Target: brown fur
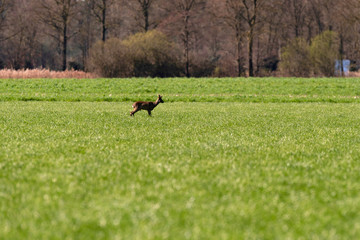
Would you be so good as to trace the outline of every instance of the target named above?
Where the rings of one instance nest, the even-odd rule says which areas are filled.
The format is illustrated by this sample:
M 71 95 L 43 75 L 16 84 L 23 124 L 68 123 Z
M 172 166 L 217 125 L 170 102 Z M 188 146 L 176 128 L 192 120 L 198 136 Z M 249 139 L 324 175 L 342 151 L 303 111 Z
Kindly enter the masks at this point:
M 164 103 L 163 99 L 162 101 L 162 96 L 158 95 L 158 97 L 156 101 L 154 102 L 139 101 L 135 102 L 132 106 L 134 109 L 134 110 L 130 112 L 130 116 L 134 116 L 135 113 L 141 110 L 147 110 L 150 117 L 151 115 L 151 111 L 160 103 Z

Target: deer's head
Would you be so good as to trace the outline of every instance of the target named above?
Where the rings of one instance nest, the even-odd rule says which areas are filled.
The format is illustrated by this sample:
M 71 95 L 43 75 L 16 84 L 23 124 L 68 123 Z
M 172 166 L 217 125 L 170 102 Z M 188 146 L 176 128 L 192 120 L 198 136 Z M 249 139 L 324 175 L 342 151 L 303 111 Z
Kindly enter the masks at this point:
M 164 103 L 163 99 L 162 101 L 162 96 L 160 95 L 158 95 L 158 100 L 160 103 Z

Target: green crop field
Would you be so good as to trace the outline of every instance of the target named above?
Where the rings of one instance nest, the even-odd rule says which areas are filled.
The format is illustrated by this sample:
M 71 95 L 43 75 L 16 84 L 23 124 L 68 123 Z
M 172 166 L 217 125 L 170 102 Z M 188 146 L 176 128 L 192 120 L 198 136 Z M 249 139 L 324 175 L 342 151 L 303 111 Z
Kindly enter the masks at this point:
M 306 239 L 360 239 L 360 79 L 298 79 L 293 78 L 236 79 L 219 79 L 104 79 L 78 80 L 64 79 L 0 80 L 0 239 Z M 162 94 L 165 102 L 154 109 L 152 118 L 142 111 L 130 117 L 131 105 L 133 100 L 155 100 L 157 94 Z
M 157 93 L 164 95 L 168 102 L 261 102 L 329 102 L 344 103 L 355 102 L 360 103 L 360 80 L 355 78 L 349 78 L 345 79 L 341 78 L 311 78 L 307 79 L 289 78 L 220 78 L 187 79 L 185 78 L 171 79 L 148 79 L 40 79 L 10 80 L 0 79 L 0 101 L 64 101 L 75 102 L 79 101 L 102 102 L 114 102 L 135 101 L 140 98 L 154 101 Z

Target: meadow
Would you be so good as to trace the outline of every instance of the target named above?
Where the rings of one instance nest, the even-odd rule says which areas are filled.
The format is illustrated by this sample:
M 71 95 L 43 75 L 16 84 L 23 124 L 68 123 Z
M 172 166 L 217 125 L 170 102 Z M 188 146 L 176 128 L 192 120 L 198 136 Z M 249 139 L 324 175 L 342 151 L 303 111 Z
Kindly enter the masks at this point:
M 359 79 L 232 79 L 55 79 L 0 80 L 0 239 L 358 239 L 360 235 L 360 130 Z M 162 94 L 165 102 L 153 110 L 153 117 L 148 117 L 146 112 L 138 112 L 133 118 L 129 116 L 132 100 L 155 100 L 157 93 Z
M 358 78 L 312 78 L 306 79 L 300 78 L 188 78 L 163 79 L 159 78 L 152 79 L 142 78 L 140 79 L 16 79 L 0 79 L 0 101 L 63 101 L 76 102 L 80 101 L 101 102 L 113 102 L 136 101 L 140 98 L 149 101 L 154 101 L 157 93 L 166 96 L 167 102 L 275 102 L 330 102 L 341 103 L 360 102 L 360 82 Z

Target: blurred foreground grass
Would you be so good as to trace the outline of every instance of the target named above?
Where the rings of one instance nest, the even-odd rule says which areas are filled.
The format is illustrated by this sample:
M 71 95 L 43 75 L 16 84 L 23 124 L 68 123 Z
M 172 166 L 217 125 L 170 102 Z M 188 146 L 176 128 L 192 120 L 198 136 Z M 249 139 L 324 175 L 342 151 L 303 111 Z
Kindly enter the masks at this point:
M 128 116 L 132 104 L 111 102 L 15 102 L 0 103 L 0 239 L 358 239 L 360 235 L 360 126 L 360 105 L 355 103 L 341 104 L 319 103 L 165 103 L 158 106 L 149 118 L 145 112 L 139 112 L 133 119 Z M 353 89 L 347 89 L 342 95 L 355 93 Z

